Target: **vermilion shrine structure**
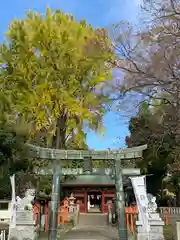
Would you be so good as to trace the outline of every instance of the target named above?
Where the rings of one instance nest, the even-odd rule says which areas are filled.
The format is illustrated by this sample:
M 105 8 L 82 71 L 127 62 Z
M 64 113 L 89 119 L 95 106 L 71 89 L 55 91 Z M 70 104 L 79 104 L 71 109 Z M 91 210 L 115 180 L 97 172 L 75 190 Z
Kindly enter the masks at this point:
M 88 212 L 88 195 L 90 195 L 92 191 L 99 191 L 101 198 L 101 211 L 106 213 L 107 208 L 105 199 L 109 197 L 112 198 L 116 195 L 116 203 L 118 218 L 118 227 L 119 235 L 121 240 L 127 240 L 127 232 L 125 220 L 125 203 L 124 198 L 123 179 L 123 175 L 130 176 L 137 175 L 141 174 L 140 173 L 139 169 L 123 169 L 121 162 L 125 160 L 136 159 L 142 157 L 142 153 L 147 147 L 147 145 L 131 148 L 117 150 L 113 151 L 109 150 L 105 151 L 88 151 L 68 150 L 64 150 L 44 148 L 39 147 L 32 145 L 28 145 L 30 151 L 30 155 L 37 158 L 43 159 L 54 160 L 54 165 L 53 172 L 50 173 L 53 174 L 52 194 L 51 203 L 50 217 L 49 224 L 49 233 L 48 240 L 55 240 L 57 235 L 58 204 L 60 197 L 60 180 L 63 175 L 76 175 L 76 182 L 74 179 L 73 183 L 77 182 L 72 187 L 72 183 L 65 183 L 64 186 L 62 184 L 62 189 L 66 190 L 70 187 L 69 191 L 73 190 L 76 198 L 80 197 L 82 201 L 80 204 L 80 212 Z M 84 160 L 84 169 L 61 169 L 61 160 Z M 92 160 L 114 160 L 114 168 L 110 169 L 92 169 Z M 96 187 L 94 186 L 96 181 Z
M 81 174 L 72 179 L 68 179 L 61 184 L 61 189 L 65 197 L 70 195 L 72 193 L 80 207 L 80 213 L 88 213 L 95 212 L 108 213 L 108 206 L 110 202 L 113 202 L 113 200 L 116 196 L 115 179 L 110 169 L 103 169 L 104 173 L 97 170 L 101 169 L 96 169 L 92 169 L 92 174 L 86 175 L 82 175 L 84 169 L 79 169 Z M 122 169 L 123 176 L 127 177 L 132 176 L 140 175 L 140 169 Z M 93 207 L 89 208 L 89 204 L 91 196 L 95 197 Z M 123 183 L 124 191 L 129 182 L 128 179 L 123 179 Z M 61 171 L 65 174 L 68 172 L 64 169 Z M 70 174 L 70 170 L 69 172 L 68 174 Z

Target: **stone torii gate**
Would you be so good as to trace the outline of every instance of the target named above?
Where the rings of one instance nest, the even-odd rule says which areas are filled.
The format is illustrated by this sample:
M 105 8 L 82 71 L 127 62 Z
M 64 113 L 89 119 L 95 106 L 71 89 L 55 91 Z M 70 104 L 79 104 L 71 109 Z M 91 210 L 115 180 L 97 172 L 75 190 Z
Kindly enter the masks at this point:
M 123 172 L 121 164 L 121 161 L 126 160 L 141 158 L 143 150 L 147 149 L 147 145 L 140 146 L 136 147 L 117 150 L 96 151 L 92 150 L 88 151 L 70 150 L 64 150 L 45 148 L 39 147 L 34 145 L 28 144 L 29 151 L 30 156 L 42 159 L 54 160 L 53 169 L 53 177 L 52 192 L 51 205 L 49 225 L 49 229 L 48 240 L 55 240 L 57 235 L 57 224 L 58 204 L 60 196 L 60 180 L 62 175 L 61 160 L 84 160 L 86 167 L 85 171 L 83 173 L 77 172 L 73 175 L 86 174 L 91 174 L 91 164 L 89 160 L 113 160 L 114 162 L 115 174 L 116 200 L 118 219 L 118 226 L 119 236 L 121 240 L 127 240 L 127 232 L 125 220 L 125 204 L 123 186 Z M 134 174 L 136 170 L 132 169 L 126 172 L 130 175 L 137 175 L 138 171 Z M 94 174 L 105 174 L 105 169 L 98 170 Z M 72 172 L 70 174 L 72 175 Z

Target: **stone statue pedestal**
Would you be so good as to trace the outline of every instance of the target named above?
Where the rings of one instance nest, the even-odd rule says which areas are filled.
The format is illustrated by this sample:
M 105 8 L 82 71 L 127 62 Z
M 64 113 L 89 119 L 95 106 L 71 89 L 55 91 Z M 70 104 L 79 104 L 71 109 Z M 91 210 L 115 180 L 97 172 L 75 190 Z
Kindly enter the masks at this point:
M 27 191 L 25 193 L 25 197 L 22 199 L 18 197 L 17 196 L 16 211 L 16 221 L 15 226 L 11 227 L 9 233 L 9 240 L 36 240 L 37 238 L 37 229 L 34 224 L 34 218 L 32 202 L 34 198 L 34 194 L 35 190 L 33 189 L 27 189 Z
M 164 223 L 161 218 L 160 218 L 158 213 L 150 213 L 149 215 L 150 231 L 148 235 L 146 232 L 145 232 L 143 227 L 141 221 L 136 221 L 137 236 L 137 240 L 164 240 L 163 228 L 164 224 Z
M 16 222 L 16 227 L 10 229 L 10 233 L 9 240 L 13 239 L 24 240 L 24 239 L 31 240 L 35 240 L 37 239 L 36 228 L 34 225 L 34 218 L 33 213 L 32 211 L 24 210 L 25 211 L 20 210 L 22 211 L 17 211 Z

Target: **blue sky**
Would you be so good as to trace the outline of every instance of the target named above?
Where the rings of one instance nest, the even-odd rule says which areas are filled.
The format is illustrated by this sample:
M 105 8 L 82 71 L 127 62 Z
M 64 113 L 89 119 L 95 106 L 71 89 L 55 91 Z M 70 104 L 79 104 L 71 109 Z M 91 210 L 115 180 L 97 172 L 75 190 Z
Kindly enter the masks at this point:
M 68 13 L 72 13 L 77 19 L 84 19 L 95 27 L 107 27 L 113 23 L 117 23 L 123 20 L 127 20 L 133 23 L 137 23 L 139 6 L 141 0 L 6 0 L 2 1 L 0 9 L 0 40 L 2 40 L 5 32 L 7 31 L 8 23 L 14 19 L 12 18 L 21 18 L 24 16 L 24 12 L 30 10 L 34 10 L 40 12 L 44 12 L 46 7 L 48 6 L 53 10 L 58 8 Z M 124 123 L 128 121 L 125 119 L 118 113 L 113 109 L 111 112 L 107 113 L 104 119 L 105 132 L 105 136 L 100 136 L 93 132 L 88 132 L 87 142 L 90 148 L 97 149 L 105 149 L 109 148 L 113 149 L 125 146 L 124 141 L 126 135 L 128 135 L 128 125 Z

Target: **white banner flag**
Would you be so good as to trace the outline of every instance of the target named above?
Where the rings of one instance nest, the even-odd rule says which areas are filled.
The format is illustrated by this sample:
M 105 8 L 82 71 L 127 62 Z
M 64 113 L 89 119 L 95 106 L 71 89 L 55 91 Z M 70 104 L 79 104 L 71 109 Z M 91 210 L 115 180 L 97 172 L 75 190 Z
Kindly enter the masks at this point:
M 10 176 L 10 180 L 12 189 L 12 194 L 11 209 L 11 215 L 10 220 L 9 229 L 11 228 L 15 228 L 16 226 L 16 201 L 15 186 L 15 175 L 11 175 L 13 176 Z
M 150 232 L 149 216 L 148 211 L 148 200 L 146 188 L 145 183 L 145 176 L 140 176 L 138 177 L 133 177 L 129 179 L 131 179 L 134 192 L 136 200 L 137 206 L 139 213 L 139 221 L 141 221 L 144 228 L 147 233 Z

